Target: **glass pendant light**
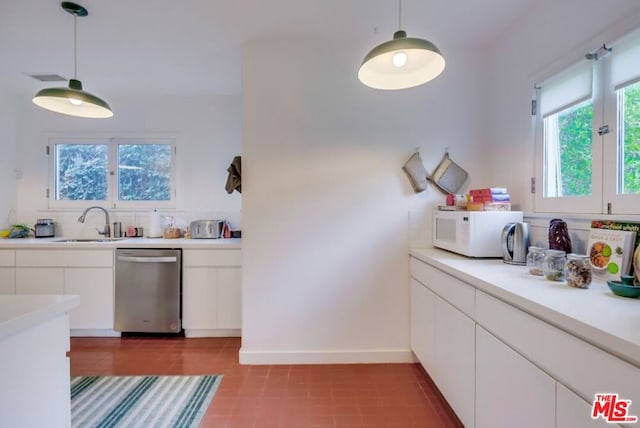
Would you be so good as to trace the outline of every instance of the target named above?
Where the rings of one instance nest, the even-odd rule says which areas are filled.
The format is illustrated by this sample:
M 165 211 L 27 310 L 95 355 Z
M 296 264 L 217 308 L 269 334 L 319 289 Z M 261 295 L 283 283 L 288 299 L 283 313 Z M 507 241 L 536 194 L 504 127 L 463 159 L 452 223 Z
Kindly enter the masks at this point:
M 366 55 L 359 69 L 358 78 L 363 84 L 376 89 L 392 90 L 410 88 L 426 83 L 441 74 L 445 67 L 445 60 L 438 48 L 432 43 L 426 40 L 415 38 L 408 38 L 405 31 L 400 29 L 394 33 L 393 39 L 377 46 Z M 402 0 L 399 0 L 398 27 L 401 28 Z
M 47 88 L 39 91 L 31 100 L 37 105 L 48 110 L 68 115 L 89 118 L 108 118 L 113 116 L 111 109 L 105 101 L 98 97 L 83 90 L 81 81 L 77 79 L 77 17 L 83 17 L 88 15 L 87 9 L 77 4 L 70 2 L 62 2 L 61 5 L 64 10 L 74 16 L 74 78 L 69 80 L 69 88 L 61 87 Z

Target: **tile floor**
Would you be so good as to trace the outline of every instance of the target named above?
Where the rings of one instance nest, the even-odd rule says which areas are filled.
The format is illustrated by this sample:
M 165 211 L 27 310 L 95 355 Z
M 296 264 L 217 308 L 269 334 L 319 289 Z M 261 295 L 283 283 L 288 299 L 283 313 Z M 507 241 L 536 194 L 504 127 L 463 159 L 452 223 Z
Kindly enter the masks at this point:
M 427 428 L 463 427 L 424 371 L 416 364 L 306 365 L 247 366 L 237 364 L 240 338 L 207 338 L 201 339 L 163 338 L 71 338 L 71 375 L 212 374 L 223 374 L 224 378 L 203 420 L 201 427 L 234 428 L 376 427 L 399 428 L 416 427 Z

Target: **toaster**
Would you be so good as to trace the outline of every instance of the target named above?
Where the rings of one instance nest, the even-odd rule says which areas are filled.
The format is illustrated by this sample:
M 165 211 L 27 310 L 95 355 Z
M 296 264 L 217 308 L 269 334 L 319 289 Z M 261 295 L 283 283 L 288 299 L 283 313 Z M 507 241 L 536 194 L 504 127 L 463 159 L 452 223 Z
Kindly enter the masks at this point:
M 52 219 L 37 219 L 36 223 L 33 230 L 35 238 L 40 238 L 55 237 L 55 225 Z
M 190 233 L 192 239 L 217 239 L 222 237 L 222 232 L 225 222 L 224 220 L 198 220 L 190 222 Z

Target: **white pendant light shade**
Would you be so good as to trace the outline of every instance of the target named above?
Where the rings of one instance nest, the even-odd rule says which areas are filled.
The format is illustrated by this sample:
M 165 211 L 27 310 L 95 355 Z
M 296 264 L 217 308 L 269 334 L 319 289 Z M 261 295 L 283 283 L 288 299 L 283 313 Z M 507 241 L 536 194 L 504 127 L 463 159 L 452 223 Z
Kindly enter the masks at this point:
M 431 42 L 416 38 L 407 38 L 405 32 L 401 30 L 395 33 L 393 40 L 381 44 L 373 49 L 365 56 L 358 73 L 359 80 L 364 84 L 375 89 L 392 90 L 403 89 L 418 86 L 432 80 L 442 73 L 445 67 L 445 60 L 438 48 Z
M 70 2 L 62 2 L 60 6 L 74 17 L 74 78 L 69 80 L 69 84 L 68 88 L 61 87 L 47 88 L 39 91 L 32 99 L 33 103 L 45 109 L 63 114 L 79 117 L 90 118 L 108 118 L 113 116 L 113 112 L 108 104 L 100 98 L 83 90 L 81 81 L 76 78 L 77 72 L 77 17 L 84 17 L 88 15 L 87 9 L 77 4 Z
M 71 78 L 68 88 L 60 87 L 42 89 L 33 97 L 32 101 L 37 105 L 48 110 L 72 116 L 90 118 L 108 118 L 113 116 L 113 112 L 105 101 L 98 97 L 82 90 L 82 85 L 80 81 Z

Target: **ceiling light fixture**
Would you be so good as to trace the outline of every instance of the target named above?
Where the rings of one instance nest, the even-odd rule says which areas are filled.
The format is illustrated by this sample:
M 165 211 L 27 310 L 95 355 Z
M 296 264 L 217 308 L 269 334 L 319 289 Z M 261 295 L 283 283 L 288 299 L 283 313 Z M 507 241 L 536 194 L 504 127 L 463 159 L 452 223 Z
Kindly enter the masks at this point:
M 401 30 L 402 0 L 399 0 L 398 29 L 394 34 L 393 39 L 377 46 L 366 55 L 358 72 L 358 78 L 365 85 L 376 89 L 393 90 L 409 88 L 423 84 L 435 78 L 442 73 L 445 67 L 445 60 L 438 48 L 432 43 L 426 40 L 415 38 L 408 38 L 405 31 Z
M 84 17 L 88 15 L 87 9 L 77 4 L 70 2 L 62 2 L 61 7 L 67 12 L 73 15 L 74 19 L 74 78 L 69 80 L 69 88 L 61 87 L 48 88 L 41 90 L 33 97 L 32 101 L 37 105 L 48 110 L 68 115 L 89 118 L 108 118 L 113 116 L 111 109 L 105 101 L 98 97 L 83 90 L 81 81 L 77 79 L 77 17 Z

